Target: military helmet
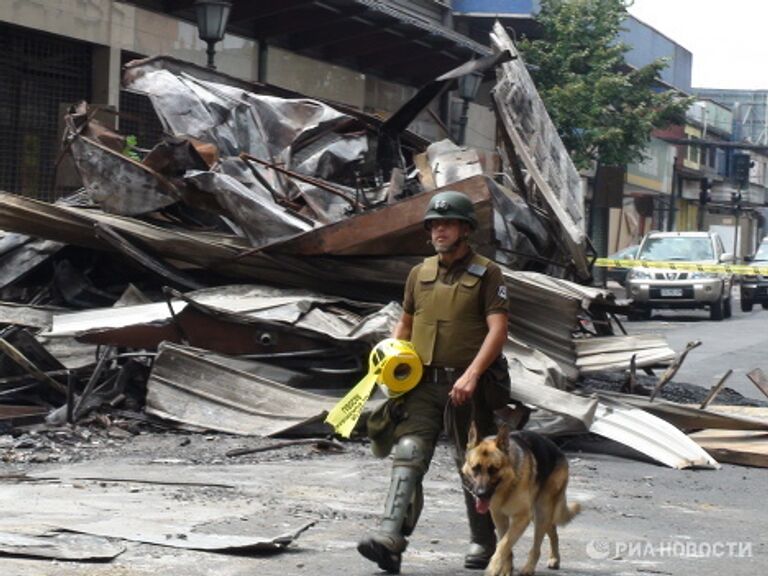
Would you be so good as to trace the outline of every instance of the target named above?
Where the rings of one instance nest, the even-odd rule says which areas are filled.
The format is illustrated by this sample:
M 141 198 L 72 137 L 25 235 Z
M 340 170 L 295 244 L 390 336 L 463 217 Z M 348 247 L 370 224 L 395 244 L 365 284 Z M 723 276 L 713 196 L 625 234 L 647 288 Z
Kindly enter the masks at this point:
M 436 194 L 431 198 L 423 219 L 425 227 L 429 228 L 429 224 L 432 220 L 443 219 L 454 219 L 463 221 L 469 223 L 473 231 L 477 226 L 477 222 L 473 203 L 467 195 L 461 192 L 453 191 L 447 191 Z

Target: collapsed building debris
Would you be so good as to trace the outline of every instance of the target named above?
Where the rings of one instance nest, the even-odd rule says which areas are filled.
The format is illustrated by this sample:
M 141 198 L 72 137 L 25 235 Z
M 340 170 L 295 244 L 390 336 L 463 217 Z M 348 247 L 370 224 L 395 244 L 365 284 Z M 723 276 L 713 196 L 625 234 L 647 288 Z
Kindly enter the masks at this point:
M 661 337 L 614 335 L 612 316 L 623 308 L 607 290 L 582 285 L 590 279 L 590 245 L 584 231 L 583 186 L 505 29 L 495 26 L 492 39 L 498 54 L 452 70 L 424 87 L 387 120 L 271 86 L 248 83 L 164 56 L 131 62 L 125 67 L 124 88 L 148 95 L 166 134 L 151 150 L 126 152 L 126 137 L 99 124 L 85 102 L 75 106 L 65 118 L 65 148 L 82 178 L 83 190 L 51 203 L 0 193 L 0 290 L 0 403 L 0 430 L 78 431 L 89 420 L 115 436 L 130 436 L 143 426 L 257 436 L 329 434 L 323 420 L 336 399 L 363 375 L 370 346 L 389 335 L 402 310 L 397 302 L 410 267 L 432 251 L 425 243 L 422 217 L 432 195 L 448 188 L 466 193 L 477 213 L 476 250 L 501 264 L 511 305 L 507 354 L 514 398 L 536 408 L 531 427 L 550 434 L 595 434 L 620 442 L 667 466 L 717 469 L 717 460 L 764 466 L 765 423 L 655 399 L 683 361 Z M 241 510 L 170 511 L 159 492 L 126 499 L 126 491 L 91 491 L 89 501 L 75 511 L 73 491 L 99 485 L 164 486 L 172 489 L 230 490 L 235 486 L 196 472 L 193 463 L 174 462 L 175 476 L 134 463 L 97 472 L 74 465 L 43 474 L 3 478 L 24 485 L 20 497 L 38 498 L 33 482 L 68 480 L 57 499 L 41 501 L 55 512 L 45 531 L 0 533 L 0 553 L 63 559 L 109 560 L 126 549 L 104 537 L 211 552 L 282 551 L 312 523 L 276 537 L 233 533 L 220 526 Z M 487 174 L 488 159 L 449 141 L 430 143 L 406 130 L 417 114 L 461 75 L 495 68 L 498 75 L 493 95 L 503 132 L 502 163 Z M 630 392 L 640 392 L 634 372 L 672 366 L 649 395 L 585 391 L 579 381 L 597 373 L 631 371 Z M 33 436 L 6 443 L 13 452 L 40 446 L 39 461 L 58 460 L 45 439 Z M 30 513 L 0 523 L 0 529 L 38 528 L 40 518 Z M 105 519 L 116 502 L 130 514 Z M 320 440 L 321 447 L 337 450 L 336 441 Z M 227 457 L 261 450 L 244 448 L 228 453 Z M 753 372 L 755 382 L 764 385 L 764 375 Z M 249 502 L 255 518 L 262 511 Z
M 562 418 L 577 433 L 591 431 L 625 443 L 672 467 L 718 465 L 663 415 L 630 399 L 574 394 L 578 379 L 598 372 L 680 365 L 682 359 L 660 337 L 615 336 L 610 316 L 622 308 L 607 291 L 578 284 L 589 279 L 590 246 L 584 231 L 583 186 L 510 39 L 498 25 L 492 36 L 497 55 L 459 67 L 430 83 L 386 121 L 334 104 L 266 85 L 248 83 L 163 56 L 128 63 L 123 80 L 126 89 L 148 95 L 166 134 L 151 150 L 126 152 L 126 137 L 99 124 L 83 102 L 66 116 L 65 148 L 82 178 L 84 190 L 52 204 L 0 193 L 0 255 L 5 265 L 0 288 L 13 302 L 0 302 L 2 364 L 10 367 L 0 381 L 4 424 L 47 414 L 49 426 L 75 422 L 104 406 L 164 419 L 167 425 L 270 437 L 320 422 L 334 395 L 358 379 L 371 344 L 388 335 L 400 311 L 397 305 L 408 269 L 431 249 L 424 243 L 422 216 L 432 194 L 449 188 L 469 195 L 477 212 L 476 248 L 502 265 L 513 311 L 507 353 L 516 398 Z M 417 114 L 461 75 L 496 68 L 494 97 L 503 134 L 501 180 L 489 176 L 478 153 L 447 141 L 430 143 L 406 130 Z M 39 278 L 51 276 L 43 290 Z M 711 418 L 698 411 L 691 418 Z
M 189 349 L 162 343 L 148 381 L 146 412 L 150 414 L 205 430 L 218 430 L 234 434 L 271 436 L 322 418 L 331 407 L 332 400 L 234 369 L 218 363 L 212 358 L 201 357 Z

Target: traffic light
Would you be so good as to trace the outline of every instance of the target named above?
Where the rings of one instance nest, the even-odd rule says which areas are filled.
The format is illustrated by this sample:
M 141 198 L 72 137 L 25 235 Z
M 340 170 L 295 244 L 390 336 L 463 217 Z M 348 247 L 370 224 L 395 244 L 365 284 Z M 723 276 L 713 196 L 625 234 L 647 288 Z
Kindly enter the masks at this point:
M 710 191 L 712 186 L 712 181 L 707 178 L 702 178 L 700 181 L 700 190 L 699 199 L 702 206 L 708 203 L 711 199 Z
M 749 183 L 749 177 L 750 169 L 754 164 L 751 160 L 749 154 L 743 153 L 734 153 L 732 157 L 732 166 L 733 168 L 731 173 L 733 178 L 739 187 L 746 187 Z

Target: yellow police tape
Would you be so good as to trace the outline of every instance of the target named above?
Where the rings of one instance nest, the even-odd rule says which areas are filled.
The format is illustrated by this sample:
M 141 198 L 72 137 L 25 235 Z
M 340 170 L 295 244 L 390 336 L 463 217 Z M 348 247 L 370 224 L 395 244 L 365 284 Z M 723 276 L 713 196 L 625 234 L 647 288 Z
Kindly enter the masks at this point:
M 622 260 L 617 260 L 605 258 L 598 258 L 595 262 L 594 266 L 601 267 L 632 268 L 651 268 L 688 271 L 711 272 L 728 273 L 746 275 L 768 274 L 768 266 L 737 265 L 721 264 L 705 264 L 693 262 L 671 261 Z
M 365 377 L 352 388 L 334 407 L 325 419 L 341 437 L 349 438 L 362 412 L 364 406 L 372 394 L 374 386 L 378 384 L 390 398 L 401 395 L 415 387 L 421 379 L 423 369 L 422 364 L 411 343 L 406 341 L 389 338 L 378 343 L 371 352 L 369 359 L 369 370 Z

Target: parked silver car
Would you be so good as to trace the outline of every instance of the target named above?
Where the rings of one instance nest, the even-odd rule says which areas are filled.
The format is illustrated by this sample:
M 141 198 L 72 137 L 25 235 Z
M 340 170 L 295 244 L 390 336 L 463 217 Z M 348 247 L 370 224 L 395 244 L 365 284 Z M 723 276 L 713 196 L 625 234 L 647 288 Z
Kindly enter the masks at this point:
M 625 286 L 626 278 L 629 272 L 629 268 L 615 267 L 607 267 L 605 272 L 606 280 L 611 280 L 616 282 L 622 286 Z M 636 243 L 635 245 L 631 245 L 608 256 L 608 259 L 613 260 L 635 260 L 639 246 Z
M 731 317 L 731 289 L 733 281 L 733 274 L 710 272 L 683 271 L 660 268 L 634 268 L 628 273 L 626 287 L 627 297 L 633 299 L 639 317 L 650 318 L 653 308 L 691 309 L 708 307 L 712 321 Z M 689 262 L 710 264 L 732 263 L 733 255 L 725 251 L 722 241 L 716 233 L 706 232 L 652 232 L 643 237 L 637 255 L 638 260 L 661 262 Z
M 741 300 L 741 307 L 742 311 L 747 312 L 751 311 L 754 304 L 759 303 L 764 309 L 768 310 L 768 274 L 757 273 L 753 275 L 742 275 L 741 280 L 740 292 Z M 747 260 L 753 265 L 763 267 L 768 267 L 768 237 L 765 237 L 760 244 L 757 251 L 752 257 Z

